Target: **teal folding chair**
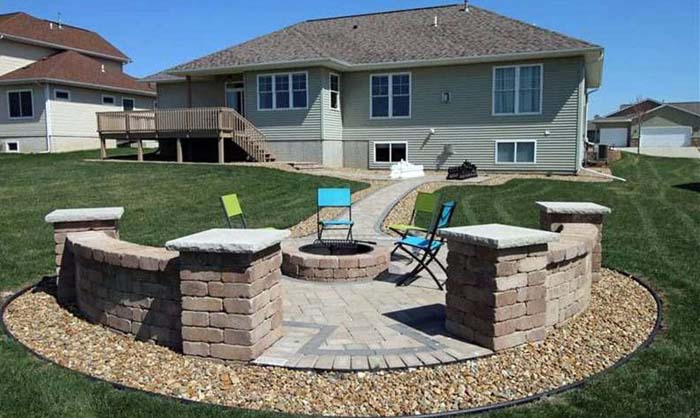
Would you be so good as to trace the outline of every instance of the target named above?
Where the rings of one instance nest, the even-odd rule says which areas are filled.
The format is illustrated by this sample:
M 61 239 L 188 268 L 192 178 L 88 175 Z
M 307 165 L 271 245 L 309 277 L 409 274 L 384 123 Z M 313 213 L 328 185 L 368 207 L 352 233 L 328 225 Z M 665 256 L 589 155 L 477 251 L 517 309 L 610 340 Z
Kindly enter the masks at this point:
M 353 241 L 352 233 L 352 229 L 354 225 L 352 218 L 352 209 L 351 190 L 348 188 L 319 188 L 317 192 L 317 235 L 318 241 L 323 241 L 323 233 L 327 230 L 348 230 L 346 240 Z M 323 208 L 343 208 L 348 210 L 348 219 L 320 220 L 320 213 Z
M 435 282 L 440 290 L 444 290 L 444 283 L 440 282 L 430 268 L 430 264 L 434 262 L 447 274 L 446 268 L 437 258 L 439 251 L 444 245 L 444 241 L 436 236 L 439 229 L 448 227 L 452 218 L 456 204 L 453 200 L 442 204 L 440 210 L 429 231 L 425 237 L 415 236 L 406 236 L 395 243 L 396 249 L 401 250 L 406 253 L 419 264 L 410 272 L 405 275 L 397 282 L 397 286 L 405 286 L 409 285 L 415 281 L 419 273 L 426 270 Z

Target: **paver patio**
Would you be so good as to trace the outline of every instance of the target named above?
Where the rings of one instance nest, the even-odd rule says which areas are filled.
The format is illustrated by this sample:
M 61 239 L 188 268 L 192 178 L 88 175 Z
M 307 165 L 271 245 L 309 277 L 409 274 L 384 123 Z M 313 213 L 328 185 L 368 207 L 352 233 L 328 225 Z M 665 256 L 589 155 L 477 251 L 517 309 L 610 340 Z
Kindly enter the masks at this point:
M 259 364 L 325 370 L 357 370 L 398 368 L 447 363 L 491 354 L 490 350 L 452 338 L 445 328 L 445 292 L 439 290 L 429 276 L 420 278 L 409 287 L 396 287 L 395 280 L 415 266 L 408 263 L 408 257 L 395 256 L 388 273 L 374 281 L 362 283 L 317 283 L 287 278 L 283 280 L 284 302 L 283 337 L 255 361 Z M 442 179 L 434 177 L 425 177 L 392 183 L 353 205 L 354 235 L 356 239 L 374 241 L 378 245 L 391 246 L 394 239 L 380 231 L 381 222 L 393 205 L 406 194 L 425 183 Z M 444 273 L 436 269 L 439 279 L 444 280 Z M 314 238 L 308 237 L 300 241 L 309 241 Z

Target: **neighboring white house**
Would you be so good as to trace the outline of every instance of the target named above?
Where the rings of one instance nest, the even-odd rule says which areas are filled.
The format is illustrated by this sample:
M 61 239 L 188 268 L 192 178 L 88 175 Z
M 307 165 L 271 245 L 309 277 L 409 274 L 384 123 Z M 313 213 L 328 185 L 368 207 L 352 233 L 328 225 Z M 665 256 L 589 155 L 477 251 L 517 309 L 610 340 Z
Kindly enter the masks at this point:
M 95 32 L 35 17 L 20 12 L 0 15 L 0 152 L 58 152 L 99 148 L 99 140 L 95 113 L 101 111 L 143 109 L 153 109 L 155 94 L 148 84 L 140 82 L 123 72 L 123 64 L 130 62 L 128 57 Z

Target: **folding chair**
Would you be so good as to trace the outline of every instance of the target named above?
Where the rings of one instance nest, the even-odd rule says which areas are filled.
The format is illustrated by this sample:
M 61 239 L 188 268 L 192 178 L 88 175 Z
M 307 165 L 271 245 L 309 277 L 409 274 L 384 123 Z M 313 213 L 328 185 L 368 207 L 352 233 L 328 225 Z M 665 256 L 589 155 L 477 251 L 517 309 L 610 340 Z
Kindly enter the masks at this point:
M 438 195 L 433 193 L 418 192 L 409 224 L 393 224 L 388 226 L 388 229 L 400 235 L 401 240 L 410 234 L 415 235 L 427 233 L 434 218 L 434 214 L 438 206 Z M 392 255 L 397 251 L 399 247 L 397 247 L 392 251 Z
M 354 223 L 352 220 L 352 207 L 351 192 L 349 188 L 319 188 L 317 192 L 317 236 L 319 241 L 322 241 L 324 231 L 329 230 L 348 230 L 346 240 L 352 241 L 352 230 Z M 322 208 L 347 208 L 349 215 L 348 219 L 324 220 L 320 220 L 320 213 Z
M 222 196 L 220 198 L 223 210 L 224 210 L 225 218 L 229 228 L 233 228 L 232 219 L 235 217 L 239 219 L 239 221 L 243 228 L 247 228 L 247 224 L 239 201 L 237 194 L 229 194 L 231 195 Z
M 447 275 L 447 271 L 443 264 L 437 258 L 437 254 L 444 244 L 443 240 L 437 237 L 437 231 L 442 228 L 448 227 L 451 221 L 456 204 L 453 200 L 442 204 L 438 216 L 434 221 L 425 237 L 413 236 L 407 236 L 396 242 L 397 249 L 401 249 L 419 264 L 413 270 L 405 275 L 397 284 L 397 286 L 405 286 L 410 284 L 416 280 L 417 276 L 421 271 L 426 270 L 434 280 L 440 290 L 444 290 L 443 285 L 437 278 L 429 266 L 432 262 L 436 262 Z

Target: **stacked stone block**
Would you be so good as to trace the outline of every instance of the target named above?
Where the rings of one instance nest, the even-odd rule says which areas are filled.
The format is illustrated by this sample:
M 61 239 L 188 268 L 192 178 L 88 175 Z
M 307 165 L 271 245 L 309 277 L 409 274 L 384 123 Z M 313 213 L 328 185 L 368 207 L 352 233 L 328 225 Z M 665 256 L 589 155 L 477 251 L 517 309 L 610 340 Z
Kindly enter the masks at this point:
M 66 240 L 66 252 L 75 262 L 75 297 L 77 306 L 87 319 L 121 333 L 132 335 L 138 340 L 154 342 L 177 350 L 181 348 L 180 324 L 181 310 L 181 301 L 179 286 L 178 254 L 164 249 L 148 247 L 122 242 L 101 232 L 68 233 Z
M 557 235 L 548 232 L 498 225 L 486 225 L 478 227 L 452 228 L 440 232 L 448 239 L 448 273 L 446 303 L 446 328 L 455 335 L 495 351 L 499 351 L 529 342 L 542 340 L 545 336 L 546 302 L 547 290 L 545 284 L 547 277 L 548 253 L 547 242 L 558 239 Z M 508 242 L 497 237 L 518 234 L 520 239 Z M 482 239 L 490 236 L 496 239 Z
M 545 230 L 555 232 L 561 232 L 565 226 L 572 227 L 590 225 L 596 226 L 597 234 L 594 247 L 591 254 L 592 258 L 592 278 L 593 282 L 597 282 L 600 278 L 600 271 L 602 267 L 602 243 L 603 225 L 604 217 L 612 211 L 608 208 L 594 203 L 586 202 L 537 202 L 537 205 L 540 209 L 540 227 Z
M 348 282 L 371 281 L 384 273 L 389 269 L 390 261 L 390 249 L 376 245 L 370 252 L 365 254 L 334 256 L 330 255 L 319 255 L 303 252 L 296 244 L 290 243 L 283 246 L 283 258 L 282 271 L 288 276 L 308 281 L 327 282 Z
M 212 230 L 166 243 L 166 247 L 179 250 L 181 263 L 182 325 L 183 352 L 188 355 L 224 360 L 252 361 L 282 336 L 281 254 L 280 241 L 289 234 L 285 231 L 265 230 Z
M 100 231 L 113 238 L 119 238 L 119 231 L 118 224 L 124 210 L 118 207 L 112 208 L 66 209 L 53 211 L 45 217 L 45 221 L 52 224 L 54 229 L 54 243 L 58 290 L 58 299 L 62 304 L 75 304 L 75 263 L 70 253 L 66 254 L 65 249 L 67 235 L 71 233 L 90 231 Z

